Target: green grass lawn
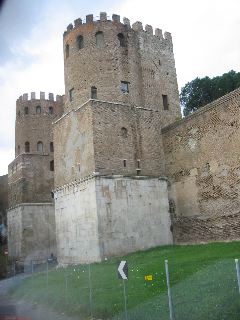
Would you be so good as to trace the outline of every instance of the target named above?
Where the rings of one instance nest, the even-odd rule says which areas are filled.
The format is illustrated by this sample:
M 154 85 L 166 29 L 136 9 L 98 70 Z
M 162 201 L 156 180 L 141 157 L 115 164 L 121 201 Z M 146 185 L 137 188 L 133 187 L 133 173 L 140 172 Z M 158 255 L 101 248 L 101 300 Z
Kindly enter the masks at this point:
M 25 280 L 11 292 L 14 297 L 47 305 L 52 308 L 70 315 L 81 315 L 87 319 L 92 314 L 95 318 L 108 319 L 125 319 L 123 292 L 123 281 L 117 278 L 117 262 L 123 259 L 128 261 L 129 271 L 129 280 L 125 281 L 127 297 L 127 304 L 128 320 L 154 319 L 169 319 L 165 269 L 164 264 L 165 259 L 168 259 L 174 312 L 176 320 L 207 320 L 235 320 L 240 319 L 240 296 L 238 290 L 234 259 L 240 257 L 240 242 L 230 242 L 228 243 L 214 243 L 203 245 L 171 246 L 160 247 L 147 251 L 134 253 L 124 257 L 110 259 L 106 262 L 89 265 L 80 265 L 49 271 L 47 278 L 47 272 L 43 272 L 30 277 Z M 153 275 L 153 281 L 144 281 L 144 275 Z

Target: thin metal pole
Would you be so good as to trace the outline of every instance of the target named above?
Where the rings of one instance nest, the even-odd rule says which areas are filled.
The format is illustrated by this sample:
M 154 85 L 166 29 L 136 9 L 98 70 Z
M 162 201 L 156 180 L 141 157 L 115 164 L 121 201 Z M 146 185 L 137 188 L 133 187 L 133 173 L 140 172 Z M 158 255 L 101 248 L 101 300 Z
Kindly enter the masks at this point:
M 13 261 L 13 270 L 14 278 L 16 276 L 16 272 L 15 261 Z
M 169 274 L 168 265 L 168 260 L 165 260 L 165 264 L 166 278 L 167 282 L 168 294 L 169 312 L 170 316 L 170 320 L 174 320 L 173 310 L 172 301 L 171 293 L 170 284 Z
M 48 270 L 49 272 L 48 263 L 48 259 L 46 262 L 46 273 L 47 285 L 48 287 L 49 281 L 49 277 Z
M 125 320 L 128 320 L 127 308 L 127 304 L 126 291 L 125 284 L 125 280 L 123 280 L 123 286 L 124 300 L 125 314 Z
M 90 310 L 90 314 L 92 318 L 92 313 L 93 315 L 92 310 L 92 290 L 91 275 L 91 268 L 89 263 L 88 266 L 88 272 L 89 288 L 89 296 Z
M 68 300 L 68 296 L 67 298 L 68 294 L 68 281 L 66 273 L 66 270 L 65 272 L 65 301 L 67 304 Z
M 33 285 L 33 273 L 34 269 L 33 260 L 31 260 L 31 279 Z
M 8 265 L 8 255 L 6 255 L 6 262 L 5 260 L 6 264 L 6 271 L 7 273 Z
M 235 259 L 236 268 L 237 276 L 238 283 L 239 293 L 240 295 L 240 276 L 239 263 L 238 259 Z

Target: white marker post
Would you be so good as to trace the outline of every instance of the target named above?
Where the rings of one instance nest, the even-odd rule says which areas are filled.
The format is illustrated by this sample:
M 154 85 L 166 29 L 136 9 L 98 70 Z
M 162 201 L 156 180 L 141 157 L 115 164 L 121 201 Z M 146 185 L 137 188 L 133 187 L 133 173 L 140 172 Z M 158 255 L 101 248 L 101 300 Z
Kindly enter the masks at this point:
M 93 317 L 92 302 L 92 289 L 91 274 L 91 266 L 89 262 L 88 267 L 88 274 L 89 290 L 89 296 L 90 312 L 90 316 Z
M 128 280 L 128 268 L 127 261 L 121 261 L 119 265 L 117 271 L 118 269 L 118 278 L 123 280 L 123 292 L 124 298 L 125 316 L 125 320 L 128 320 L 127 307 L 126 289 L 125 286 L 125 280 Z
M 236 268 L 237 276 L 238 284 L 239 292 L 240 294 L 240 276 L 239 263 L 238 259 L 235 259 Z
M 46 273 L 47 287 L 49 283 L 49 273 L 48 275 L 49 270 L 48 263 L 48 259 L 46 262 Z
M 173 309 L 172 304 L 172 300 L 170 286 L 169 272 L 168 267 L 168 260 L 165 260 L 165 266 L 166 276 L 167 282 L 168 296 L 169 308 L 170 320 L 174 320 Z

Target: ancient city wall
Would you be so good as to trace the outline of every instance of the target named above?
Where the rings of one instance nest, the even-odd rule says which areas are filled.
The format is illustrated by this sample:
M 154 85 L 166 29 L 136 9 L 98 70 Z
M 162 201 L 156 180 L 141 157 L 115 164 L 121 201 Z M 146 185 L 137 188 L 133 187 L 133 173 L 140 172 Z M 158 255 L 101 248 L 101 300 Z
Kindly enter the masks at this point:
M 8 207 L 8 175 L 2 175 L 4 176 L 0 176 L 0 224 L 2 223 L 6 224 L 7 223 L 6 214 L 6 210 Z
M 9 255 L 11 258 L 15 258 L 22 261 L 38 260 L 38 263 L 45 262 L 52 252 L 56 257 L 56 233 L 55 228 L 54 205 L 50 203 L 45 204 L 26 204 L 18 205 L 8 211 L 8 235 L 9 239 L 8 244 Z
M 175 218 L 174 229 L 175 242 L 190 242 L 216 240 L 227 240 L 239 238 L 240 224 L 240 192 L 239 188 L 240 172 L 240 90 L 238 89 L 206 106 L 188 117 L 163 129 L 163 142 L 166 160 L 166 173 L 170 182 L 170 197 L 171 211 Z

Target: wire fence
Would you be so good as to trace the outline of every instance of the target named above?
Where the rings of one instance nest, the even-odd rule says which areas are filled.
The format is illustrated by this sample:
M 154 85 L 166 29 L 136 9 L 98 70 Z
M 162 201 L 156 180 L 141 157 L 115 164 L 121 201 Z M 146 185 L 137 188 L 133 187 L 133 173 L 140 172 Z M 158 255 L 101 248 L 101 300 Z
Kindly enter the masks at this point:
M 56 263 L 47 261 L 40 264 L 33 260 L 25 268 L 25 279 L 15 287 L 15 291 L 19 290 L 22 297 L 31 297 L 32 301 L 37 301 L 41 295 L 41 302 L 58 309 L 69 314 L 85 316 L 91 319 L 140 320 L 156 319 L 165 320 L 240 320 L 240 310 L 239 265 L 238 260 L 228 259 L 213 262 L 201 268 L 196 272 L 192 270 L 191 264 L 184 263 L 175 265 L 173 261 L 160 261 L 159 270 L 150 270 L 148 274 L 142 266 L 129 265 L 128 280 L 118 279 L 116 263 L 80 265 L 65 267 L 56 267 Z

